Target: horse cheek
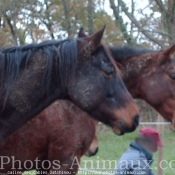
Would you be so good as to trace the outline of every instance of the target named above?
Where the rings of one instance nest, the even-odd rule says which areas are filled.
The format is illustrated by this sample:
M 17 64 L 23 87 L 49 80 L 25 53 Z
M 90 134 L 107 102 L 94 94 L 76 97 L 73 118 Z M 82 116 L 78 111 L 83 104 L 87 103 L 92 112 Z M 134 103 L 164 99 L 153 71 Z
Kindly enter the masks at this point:
M 99 101 L 102 99 L 101 92 L 97 86 L 98 82 L 97 80 L 96 82 L 97 84 L 95 85 L 91 83 L 90 85 L 90 83 L 89 78 L 83 78 L 79 81 L 78 81 L 74 84 L 73 84 L 69 90 L 69 95 L 71 99 L 75 103 L 82 108 L 87 111 L 91 111 L 94 107 L 95 108 Z M 92 78 L 91 76 L 91 80 L 92 82 Z

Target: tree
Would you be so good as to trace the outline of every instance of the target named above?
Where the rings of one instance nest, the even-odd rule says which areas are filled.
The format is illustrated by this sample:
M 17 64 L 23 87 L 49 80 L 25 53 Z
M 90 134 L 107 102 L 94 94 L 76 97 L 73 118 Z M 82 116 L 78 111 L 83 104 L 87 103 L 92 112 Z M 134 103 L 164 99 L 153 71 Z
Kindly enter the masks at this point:
M 4 30 L 8 36 L 12 36 L 10 37 L 10 41 L 14 44 L 12 45 L 19 45 L 19 36 L 18 38 L 19 32 L 17 28 L 18 20 L 17 22 L 17 17 L 20 13 L 21 9 L 23 8 L 24 4 L 21 0 L 17 1 L 17 0 L 12 1 L 8 1 L 2 0 L 0 4 L 0 10 L 1 22 L 5 25 L 1 26 L 1 31 L 3 31 Z M 15 9 L 14 7 L 15 5 Z M 12 35 L 9 35 L 10 34 Z
M 116 26 L 119 26 L 120 29 L 125 40 L 126 40 L 127 44 L 132 45 L 135 43 L 134 38 L 127 30 L 127 26 L 124 22 L 122 17 L 120 13 L 119 6 L 116 6 L 114 0 L 109 0 L 110 2 L 111 9 L 113 10 L 113 14 L 115 18 Z
M 161 1 L 163 0 L 149 0 L 145 7 L 143 6 L 138 3 L 135 2 L 139 2 L 135 0 L 131 0 L 126 6 L 126 1 L 122 0 L 118 0 L 117 3 L 113 0 L 109 0 L 109 1 L 114 12 L 114 16 L 117 23 L 120 27 L 122 33 L 127 43 L 131 45 L 130 40 L 127 39 L 129 38 L 133 39 L 131 41 L 136 40 L 136 44 L 141 44 L 148 43 L 145 45 L 156 48 L 155 47 L 156 44 L 158 49 L 158 47 L 159 47 L 163 49 L 169 45 L 173 44 L 175 41 L 175 36 L 174 32 L 175 26 L 175 1 L 173 0 Z M 130 20 L 129 24 L 130 24 L 132 30 L 130 32 L 122 19 L 126 18 L 126 17 Z M 136 4 L 140 8 L 135 9 Z
M 0 34 L 5 35 L 4 39 L 5 45 L 21 45 L 32 42 L 39 42 L 44 40 L 53 39 L 63 39 L 67 37 L 76 37 L 80 27 L 84 27 L 88 34 L 92 34 L 93 32 L 98 30 L 107 23 L 106 40 L 110 44 L 118 42 L 122 44 L 123 39 L 111 16 L 105 11 L 104 0 L 40 0 L 35 0 L 31 1 L 25 0 L 16 0 L 10 1 L 2 0 L 0 3 L 0 17 L 1 23 Z
M 94 14 L 94 1 L 92 0 L 88 0 L 87 3 L 88 3 L 87 7 L 88 21 L 88 27 L 89 31 L 88 32 L 90 36 L 93 32 L 94 34 L 94 29 L 93 24 L 94 26 L 93 22 Z

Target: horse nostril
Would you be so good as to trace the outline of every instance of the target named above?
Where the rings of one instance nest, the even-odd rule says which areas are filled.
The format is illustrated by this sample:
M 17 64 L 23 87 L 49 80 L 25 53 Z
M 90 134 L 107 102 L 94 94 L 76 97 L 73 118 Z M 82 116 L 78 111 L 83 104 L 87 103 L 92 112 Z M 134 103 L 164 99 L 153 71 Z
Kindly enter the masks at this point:
M 98 151 L 98 146 L 94 151 L 90 151 L 88 155 L 86 156 L 90 157 L 96 155 Z
M 126 128 L 125 123 L 121 120 L 119 120 L 119 125 L 121 133 L 122 136 L 125 132 Z
M 133 120 L 134 125 L 136 128 L 139 124 L 139 115 L 136 115 Z
M 96 155 L 98 151 L 98 147 L 97 147 L 94 153 L 94 155 Z

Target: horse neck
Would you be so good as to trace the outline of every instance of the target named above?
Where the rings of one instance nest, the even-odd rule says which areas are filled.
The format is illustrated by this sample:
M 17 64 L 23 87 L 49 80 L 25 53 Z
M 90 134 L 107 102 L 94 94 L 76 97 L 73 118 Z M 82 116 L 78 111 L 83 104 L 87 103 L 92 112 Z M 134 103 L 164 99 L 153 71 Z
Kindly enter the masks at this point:
M 122 66 L 121 70 L 122 72 L 123 79 L 127 88 L 130 92 L 133 97 L 136 98 L 140 98 L 141 94 L 140 93 L 140 87 L 142 83 L 144 78 L 148 76 L 149 76 L 152 71 L 150 68 L 149 63 L 150 65 L 150 60 L 152 60 L 152 54 L 146 54 L 142 56 L 137 56 L 127 59 L 121 61 L 120 63 Z

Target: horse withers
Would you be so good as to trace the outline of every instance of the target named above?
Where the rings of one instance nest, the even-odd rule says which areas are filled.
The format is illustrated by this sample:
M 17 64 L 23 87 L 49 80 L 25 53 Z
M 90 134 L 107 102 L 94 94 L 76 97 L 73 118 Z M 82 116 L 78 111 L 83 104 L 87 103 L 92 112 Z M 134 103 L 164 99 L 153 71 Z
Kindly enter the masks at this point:
M 120 76 L 120 72 L 116 65 L 107 48 L 101 42 L 104 31 L 104 28 L 93 35 L 82 38 L 74 39 L 68 39 L 61 41 L 49 41 L 38 44 L 33 44 L 24 46 L 1 49 L 0 54 L 0 106 L 1 110 L 0 119 L 0 144 L 11 134 L 17 129 L 32 118 L 57 99 L 68 99 L 87 112 L 96 119 L 99 120 L 112 127 L 115 133 L 120 135 L 121 134 L 135 130 L 138 124 L 138 109 L 136 104 L 127 90 Z
M 4 144 L 0 150 L 0 173 L 17 174 L 21 174 L 27 170 L 37 170 L 37 174 L 76 174 L 78 170 L 78 166 L 80 163 L 80 158 L 86 153 L 87 156 L 91 156 L 96 154 L 98 150 L 98 141 L 95 134 L 95 126 L 98 123 L 88 116 L 88 114 L 79 109 L 79 108 L 69 101 L 60 100 L 55 102 L 26 124 L 20 128 L 10 136 L 6 140 Z

